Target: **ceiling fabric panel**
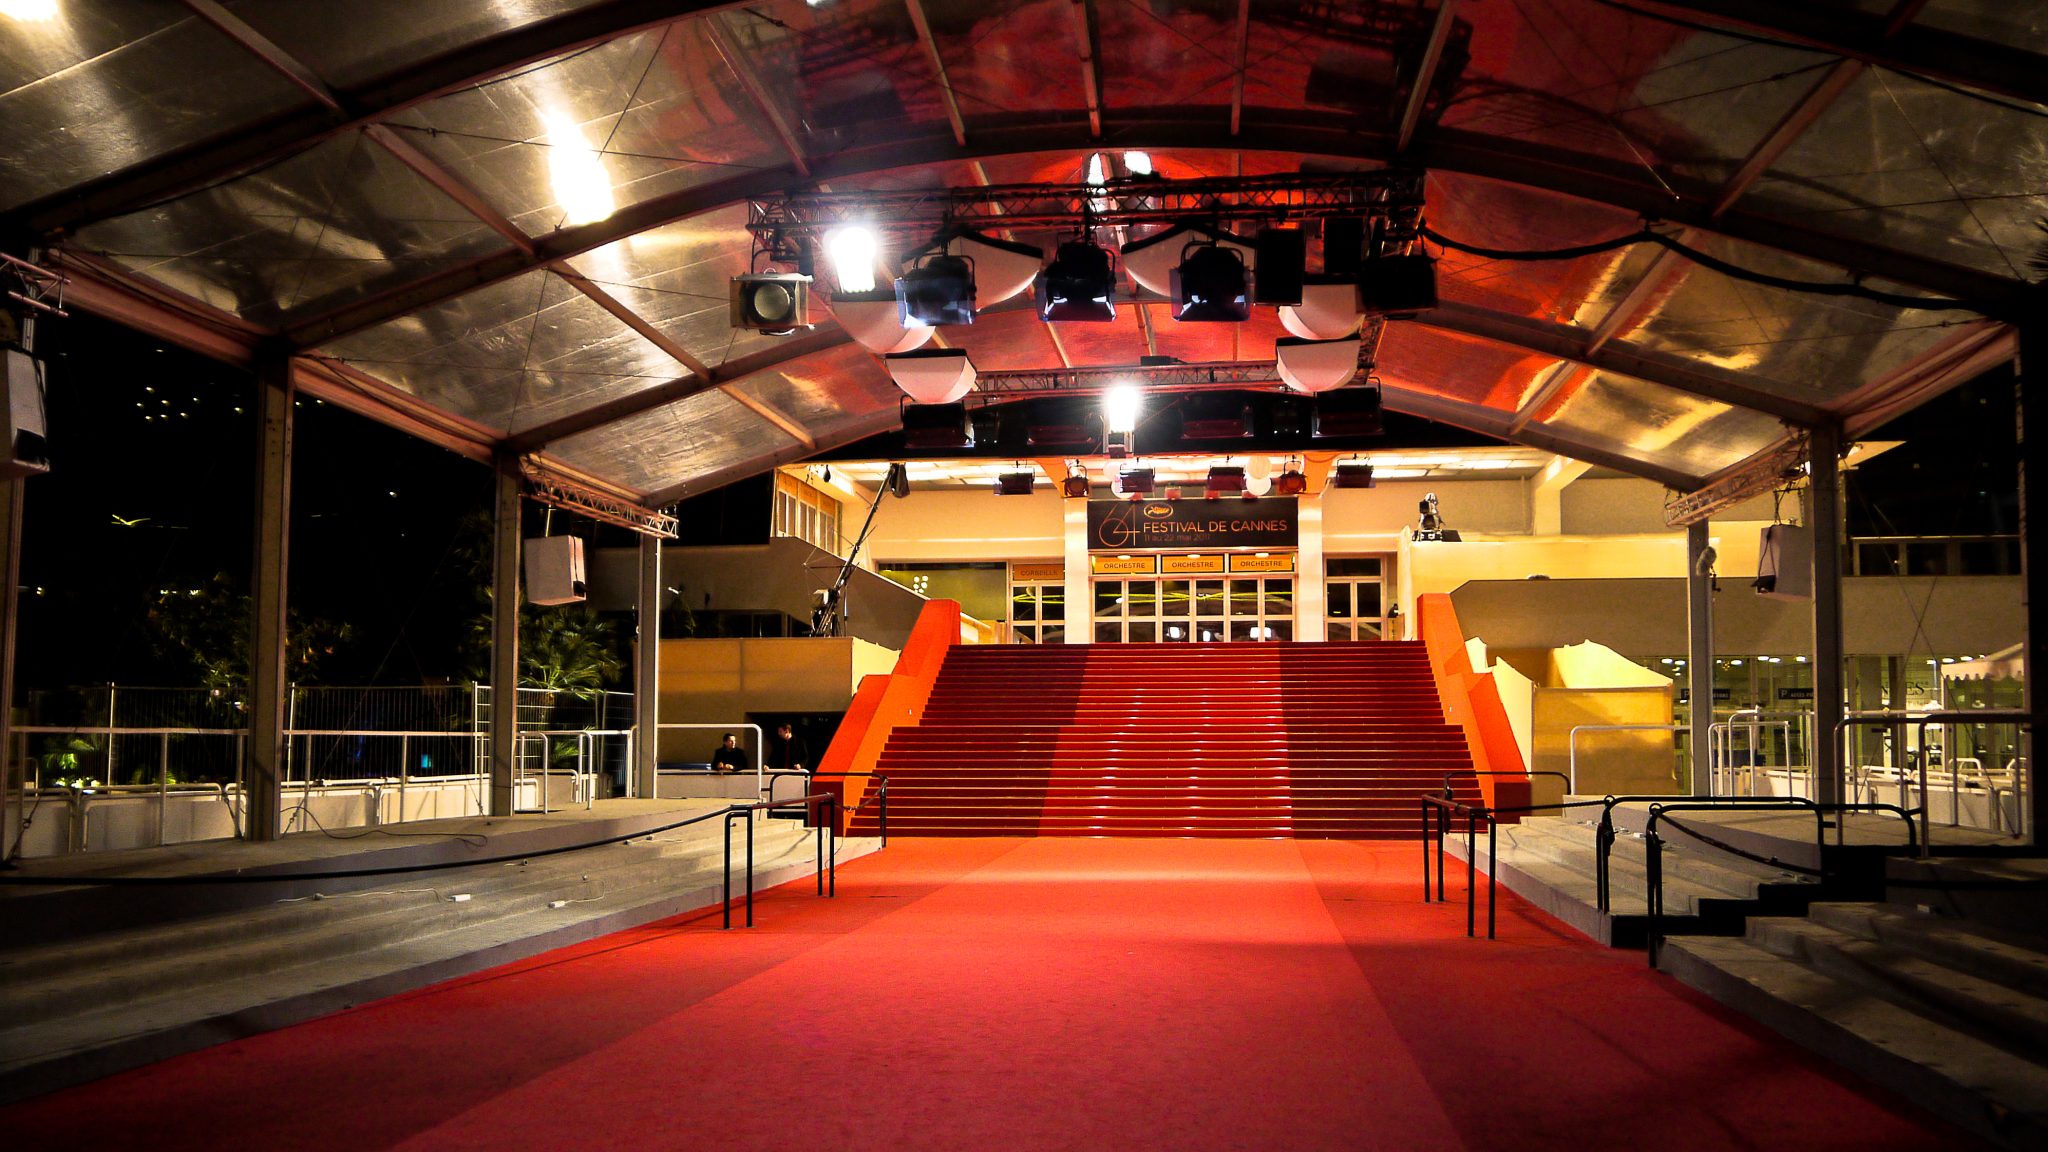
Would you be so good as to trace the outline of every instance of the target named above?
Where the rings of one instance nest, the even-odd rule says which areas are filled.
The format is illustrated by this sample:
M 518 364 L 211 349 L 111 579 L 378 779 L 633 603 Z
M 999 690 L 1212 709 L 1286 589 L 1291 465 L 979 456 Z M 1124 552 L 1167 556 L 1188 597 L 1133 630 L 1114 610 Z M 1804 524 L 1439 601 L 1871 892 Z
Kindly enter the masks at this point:
M 1459 12 L 1473 23 L 1469 65 L 1441 124 L 1647 168 L 1662 177 L 1721 184 L 1822 75 L 1832 56 L 1700 32 L 1600 3 L 1517 3 L 1464 5 Z
M 1979 100 L 1880 68 L 1866 71 L 1757 183 L 1740 205 L 1819 230 L 2009 276 L 2023 277 L 2027 259 L 2042 237 L 2034 222 L 2048 215 L 2048 111 Z
M 703 21 L 682 21 L 621 38 L 410 109 L 394 119 L 408 138 L 481 192 L 493 206 L 529 235 L 541 236 L 578 219 L 563 203 L 581 172 L 593 172 L 609 189 L 613 209 L 758 169 L 784 166 L 788 159 L 766 117 L 753 104 L 711 42 Z
M 1554 359 L 1479 338 L 1432 328 L 1413 322 L 1393 322 L 1386 326 L 1378 362 L 1384 373 L 1418 390 L 1502 412 L 1515 412 L 1542 374 L 1556 363 Z
M 2048 9 L 2040 5 L 2006 0 L 1931 0 L 1913 21 L 1916 25 L 1945 30 L 2039 53 L 2048 53 Z
M 227 0 L 225 6 L 297 59 L 314 68 L 330 85 L 349 87 L 401 71 L 407 66 L 466 47 L 494 35 L 584 8 L 600 0 L 510 0 L 349 0 L 345 3 L 312 3 L 307 0 Z
M 855 145 L 950 129 L 930 61 L 902 0 L 843 0 L 813 8 L 800 0 L 774 0 L 705 18 L 720 23 L 795 133 L 806 155 L 827 155 Z
M 774 347 L 782 338 L 730 327 L 728 308 L 730 278 L 748 271 L 752 237 L 745 231 L 746 208 L 734 205 L 643 233 L 572 259 L 571 266 L 709 366 L 717 367 L 728 360 Z M 813 319 L 827 327 L 833 326 L 829 313 L 814 306 Z
M 1628 215 L 1597 204 L 1478 177 L 1431 172 L 1426 189 L 1428 221 L 1434 229 L 1455 241 L 1495 249 L 1544 250 L 1583 245 L 1629 234 L 1640 226 Z M 1513 315 L 1591 327 L 1604 317 L 1619 293 L 1626 293 L 1634 278 L 1628 272 L 1640 264 L 1629 249 L 1566 260 L 1499 261 L 1450 250 L 1438 251 L 1439 289 L 1442 298 Z
M 1566 432 L 1582 441 L 1614 445 L 1614 452 L 1666 469 L 1703 478 L 1749 458 L 1785 435 L 1784 424 L 1773 418 L 1613 373 L 1596 372 L 1576 387 L 1560 395 L 1539 414 L 1538 426 Z
M 1232 97 L 1234 73 L 1237 5 L 1223 0 L 1097 0 L 1094 5 L 1099 43 L 1104 46 L 1101 68 L 1104 103 L 1113 108 L 1181 108 L 1206 105 L 1226 108 Z M 1072 65 L 1079 72 L 1078 54 Z
M 765 421 L 722 392 L 714 390 L 549 445 L 548 453 L 579 469 L 642 494 L 658 491 L 725 469 L 751 458 L 764 458 L 793 444 L 789 435 Z
M 0 19 L 0 195 L 0 208 L 15 207 L 262 118 L 307 106 L 310 98 L 244 49 L 170 0 L 126 0 L 111 4 L 65 3 L 47 20 Z
M 341 340 L 320 350 L 461 417 L 509 435 L 687 373 L 685 369 L 558 276 L 538 270 Z
M 1085 93 L 1081 83 L 1081 68 L 1071 0 L 925 0 L 925 11 L 964 119 L 1006 116 L 1086 113 Z
M 71 246 L 103 254 L 161 283 L 255 323 L 268 326 L 320 312 L 507 247 L 504 240 L 361 133 L 349 131 L 271 167 L 140 212 L 84 227 Z
M 817 439 L 828 437 L 837 426 L 884 411 L 895 412 L 904 397 L 877 360 L 857 345 L 849 343 L 774 369 L 750 374 L 729 385 L 733 390 L 761 402 L 805 427 Z
M 1749 383 L 1803 401 L 1822 403 L 1899 367 L 1952 335 L 1951 328 L 1972 319 L 1966 313 L 1908 310 L 1851 296 L 1816 296 L 1729 277 L 1681 259 L 1660 296 L 1619 337 L 1644 350 L 1674 355 L 1722 370 L 1742 373 Z M 1708 236 L 1694 240 L 1706 254 L 1746 268 L 1786 278 L 1847 282 L 1838 270 L 1725 238 Z M 1896 286 L 1870 281 L 1870 287 L 1901 292 Z

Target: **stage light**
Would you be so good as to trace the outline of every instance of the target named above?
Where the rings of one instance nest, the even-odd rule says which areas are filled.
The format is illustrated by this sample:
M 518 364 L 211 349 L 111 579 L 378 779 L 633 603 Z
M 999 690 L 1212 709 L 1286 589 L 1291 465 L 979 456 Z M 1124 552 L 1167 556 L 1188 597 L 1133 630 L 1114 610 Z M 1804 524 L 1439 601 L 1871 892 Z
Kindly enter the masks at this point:
M 50 20 L 56 17 L 58 13 L 56 0 L 0 0 L 0 14 L 15 20 L 25 22 L 40 22 Z
M 1294 306 L 1302 304 L 1306 273 L 1306 235 L 1300 228 L 1266 228 L 1259 231 L 1254 239 L 1255 257 L 1254 301 L 1260 304 Z
M 1280 307 L 1277 312 L 1282 325 L 1292 335 L 1305 339 L 1328 340 L 1343 338 L 1357 331 L 1361 323 L 1356 280 L 1347 278 L 1338 280 L 1318 276 L 1304 282 L 1301 302 L 1297 305 Z
M 600 156 L 589 144 L 574 120 L 560 113 L 549 113 L 544 117 L 549 150 L 548 158 L 552 191 L 569 224 L 588 224 L 607 219 L 616 208 L 610 180 Z
M 1136 386 L 1129 384 L 1119 384 L 1112 387 L 1104 394 L 1103 401 L 1104 412 L 1107 429 L 1110 433 L 1128 435 L 1134 433 L 1141 406 L 1141 394 Z
M 1063 497 L 1086 499 L 1090 493 L 1090 480 L 1084 472 L 1075 471 L 1066 476 L 1063 480 L 1061 485 Z
M 1285 496 L 1297 496 L 1306 492 L 1307 484 L 1305 475 L 1300 471 L 1290 468 L 1274 478 L 1273 489 L 1277 494 Z
M 952 233 L 945 245 L 946 253 L 968 259 L 972 263 L 975 287 L 974 306 L 978 312 L 1017 296 L 1030 287 L 1044 263 L 1044 251 L 1035 245 L 1004 240 L 964 228 Z
M 835 319 L 852 338 L 877 355 L 907 352 L 922 347 L 936 334 L 936 329 L 929 327 L 905 327 L 902 323 L 901 308 L 892 287 L 860 293 L 840 292 L 833 297 L 831 308 Z
M 1361 339 L 1355 335 L 1348 338 L 1326 341 L 1305 340 L 1292 337 L 1281 337 L 1275 340 L 1277 373 L 1285 384 L 1299 392 L 1313 394 L 1325 392 L 1348 383 L 1358 372 Z
M 1125 169 L 1130 175 L 1139 176 L 1148 176 L 1156 174 L 1152 159 L 1148 153 L 1141 151 L 1128 151 L 1123 153 L 1123 158 Z
M 1060 245 L 1053 260 L 1039 273 L 1036 282 L 1039 312 L 1042 320 L 1068 322 L 1109 322 L 1115 318 L 1115 306 L 1112 299 L 1115 283 L 1112 259 L 1108 250 L 1087 241 L 1076 241 Z
M 1187 246 L 1192 242 L 1205 242 L 1233 251 L 1249 264 L 1255 262 L 1255 249 L 1230 233 L 1199 224 L 1182 223 L 1166 230 L 1125 244 L 1121 250 L 1125 270 L 1142 289 L 1160 296 L 1175 297 L 1174 273 L 1181 264 Z
M 874 271 L 879 255 L 879 243 L 873 231 L 862 225 L 851 225 L 829 231 L 825 238 L 825 247 L 834 267 L 835 277 L 840 291 L 847 294 L 872 292 L 875 287 Z
M 1018 471 L 999 474 L 993 488 L 996 495 L 1029 495 L 1034 493 L 1036 474 L 1030 471 Z
M 1374 487 L 1374 476 L 1372 463 L 1365 461 L 1340 463 L 1336 465 L 1331 482 L 1331 487 L 1341 489 L 1365 489 Z
M 1119 471 L 1115 486 L 1116 494 L 1126 496 L 1149 496 L 1155 489 L 1155 471 L 1151 468 L 1146 468 L 1126 468 Z
M 966 352 L 958 349 L 920 349 L 885 356 L 884 361 L 892 379 L 902 391 L 918 404 L 929 405 L 953 404 L 974 388 L 977 372 Z
M 1438 294 L 1435 261 L 1426 255 L 1383 256 L 1365 261 L 1359 271 L 1358 294 L 1360 310 L 1366 314 L 1400 318 L 1413 316 L 1438 307 Z
M 923 263 L 906 271 L 895 283 L 903 327 L 972 324 L 974 315 L 975 281 L 973 262 L 963 257 L 939 254 L 927 257 Z
M 1184 251 L 1183 259 L 1171 275 L 1174 318 L 1184 322 L 1242 322 L 1249 318 L 1249 275 L 1242 257 L 1233 249 L 1217 245 L 1199 245 Z
M 1313 435 L 1317 438 L 1351 437 L 1379 435 L 1383 432 L 1381 395 L 1377 386 L 1361 386 L 1330 391 L 1316 396 L 1313 423 Z
M 1182 439 L 1194 441 L 1241 439 L 1253 434 L 1255 414 L 1253 407 L 1238 394 L 1222 393 L 1195 393 L 1181 397 Z
M 975 442 L 971 420 L 964 404 L 913 404 L 902 410 L 903 437 L 906 447 L 922 450 L 972 448 Z
M 795 273 L 750 273 L 732 278 L 729 300 L 729 318 L 731 327 L 774 335 L 789 335 L 797 330 L 811 327 L 809 316 L 810 277 Z
M 1208 472 L 1205 485 L 1205 498 L 1216 499 L 1224 495 L 1241 494 L 1246 491 L 1246 479 L 1243 467 L 1233 466 L 1214 466 Z

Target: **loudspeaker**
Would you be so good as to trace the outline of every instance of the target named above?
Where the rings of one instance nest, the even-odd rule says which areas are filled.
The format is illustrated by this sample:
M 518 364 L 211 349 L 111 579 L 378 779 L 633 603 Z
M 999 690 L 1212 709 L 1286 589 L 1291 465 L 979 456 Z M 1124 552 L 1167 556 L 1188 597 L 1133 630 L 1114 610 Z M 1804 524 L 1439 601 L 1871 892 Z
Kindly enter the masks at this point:
M 1301 305 L 1306 271 L 1306 234 L 1298 228 L 1269 228 L 1259 231 L 1254 242 L 1254 302 L 1269 305 Z
M 1365 234 L 1365 220 L 1356 217 L 1326 218 L 1324 225 L 1323 271 L 1326 276 L 1341 277 L 1352 277 L 1356 275 L 1361 263 Z
M 1359 304 L 1363 314 L 1404 318 L 1435 309 L 1439 302 L 1435 260 L 1425 255 L 1382 256 L 1365 262 L 1359 271 Z
M 1378 387 L 1354 387 L 1334 389 L 1318 395 L 1314 402 L 1313 435 L 1318 438 L 1373 436 L 1383 433 L 1381 393 Z
M 1236 393 L 1193 393 L 1182 397 L 1182 439 L 1189 440 L 1235 439 L 1251 436 L 1254 430 L 1254 408 Z
M 5 357 L 7 399 L 6 454 L 0 461 L 0 475 L 14 477 L 46 473 L 50 467 L 47 452 L 42 364 L 30 355 L 17 349 L 6 349 Z
M 579 536 L 530 538 L 524 542 L 524 569 L 527 599 L 530 604 L 545 606 L 580 602 L 586 599 L 587 593 L 583 540 Z
M 905 446 L 916 449 L 939 449 L 972 448 L 976 443 L 973 425 L 965 404 L 911 404 L 902 409 L 903 435 Z
M 1760 595 L 1781 600 L 1807 600 L 1812 598 L 1812 534 L 1809 528 L 1783 524 L 1772 524 L 1762 530 L 1759 550 L 1758 573 L 1754 586 Z

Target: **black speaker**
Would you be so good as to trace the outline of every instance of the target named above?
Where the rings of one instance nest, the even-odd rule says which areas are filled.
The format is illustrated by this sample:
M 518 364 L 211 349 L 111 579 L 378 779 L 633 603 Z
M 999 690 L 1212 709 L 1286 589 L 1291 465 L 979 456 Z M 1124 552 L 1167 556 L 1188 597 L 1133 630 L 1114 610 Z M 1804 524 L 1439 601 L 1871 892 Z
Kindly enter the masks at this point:
M 47 451 L 42 363 L 19 349 L 6 349 L 5 354 L 6 416 L 6 456 L 0 459 L 0 476 L 13 477 L 46 473 L 50 466 Z
M 1268 228 L 1260 231 L 1255 238 L 1254 302 L 1266 305 L 1299 305 L 1302 301 L 1302 293 L 1306 270 L 1306 235 L 1300 228 Z
M 889 492 L 899 498 L 906 498 L 911 492 L 906 464 L 892 463 L 885 477 L 884 484 Z
M 1351 277 L 1356 275 L 1360 266 L 1365 236 L 1365 221 L 1360 218 L 1332 218 L 1324 221 L 1323 272 L 1329 276 Z
M 1392 317 L 1410 317 L 1436 308 L 1439 302 L 1435 262 L 1431 257 L 1418 254 L 1380 257 L 1363 263 L 1359 275 L 1359 298 L 1361 311 L 1367 315 L 1382 315 Z
M 965 404 L 947 404 L 937 405 L 909 404 L 902 409 L 903 437 L 906 447 L 920 449 L 952 449 L 973 447 L 975 442 L 973 425 Z
M 1314 437 L 1331 438 L 1380 435 L 1383 431 L 1381 392 L 1377 387 L 1344 387 L 1320 394 L 1315 398 Z
M 1254 410 L 1240 395 L 1233 393 L 1193 393 L 1182 397 L 1182 438 L 1186 440 L 1209 440 L 1244 438 L 1253 434 Z

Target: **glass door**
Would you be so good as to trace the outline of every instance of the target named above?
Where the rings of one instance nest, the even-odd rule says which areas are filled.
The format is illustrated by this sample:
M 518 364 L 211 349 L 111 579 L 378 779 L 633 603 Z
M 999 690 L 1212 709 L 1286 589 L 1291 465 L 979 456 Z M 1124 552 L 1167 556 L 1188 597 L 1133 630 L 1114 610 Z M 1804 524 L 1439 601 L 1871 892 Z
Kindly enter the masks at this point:
M 1333 558 L 1326 561 L 1325 618 L 1326 640 L 1336 642 L 1378 641 L 1391 634 L 1389 614 L 1393 604 L 1391 557 L 1367 557 Z

